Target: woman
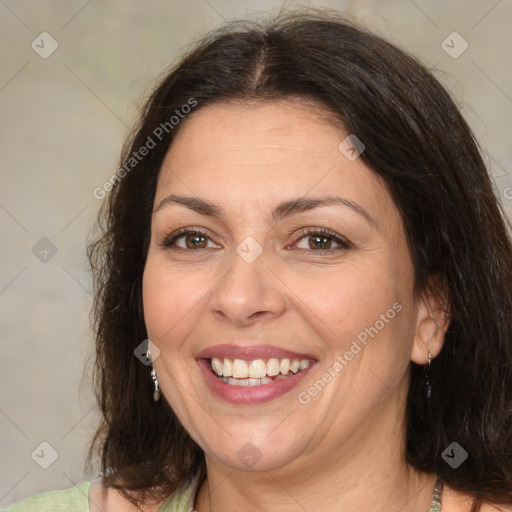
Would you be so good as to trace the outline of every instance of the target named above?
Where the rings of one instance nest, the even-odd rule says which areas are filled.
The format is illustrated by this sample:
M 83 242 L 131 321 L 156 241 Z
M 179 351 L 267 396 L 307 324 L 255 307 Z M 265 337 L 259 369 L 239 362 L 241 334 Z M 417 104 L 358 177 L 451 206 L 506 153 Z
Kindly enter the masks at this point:
M 102 216 L 104 234 L 88 251 L 96 277 L 97 383 L 103 419 L 90 452 L 101 454 L 102 479 L 64 491 L 54 491 L 13 506 L 10 510 L 75 510 L 216 511 L 220 510 L 423 511 L 464 512 L 512 510 L 512 246 L 506 223 L 472 133 L 443 87 L 418 62 L 385 41 L 327 12 L 284 14 L 266 24 L 233 23 L 205 38 L 163 79 L 148 102 L 138 128 L 126 149 Z

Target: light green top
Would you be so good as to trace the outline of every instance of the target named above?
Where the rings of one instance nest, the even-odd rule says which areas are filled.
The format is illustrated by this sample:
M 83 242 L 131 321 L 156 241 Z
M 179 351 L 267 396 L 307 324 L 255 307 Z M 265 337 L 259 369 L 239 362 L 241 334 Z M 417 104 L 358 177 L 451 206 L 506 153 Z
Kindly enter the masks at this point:
M 26 499 L 20 502 L 14 504 L 4 511 L 7 512 L 90 512 L 89 499 L 89 494 L 91 486 L 91 481 L 85 481 L 80 483 L 69 489 L 45 492 Z M 196 479 L 188 485 L 178 489 L 165 500 L 158 510 L 158 512 L 189 512 L 193 510 L 195 494 L 198 482 Z

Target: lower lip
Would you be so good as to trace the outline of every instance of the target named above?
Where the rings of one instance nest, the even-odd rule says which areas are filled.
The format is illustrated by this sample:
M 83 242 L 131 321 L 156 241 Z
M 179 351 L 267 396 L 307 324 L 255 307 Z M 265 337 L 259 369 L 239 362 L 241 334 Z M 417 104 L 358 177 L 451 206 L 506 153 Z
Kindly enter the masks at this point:
M 276 380 L 271 383 L 254 386 L 233 386 L 225 383 L 214 375 L 211 369 L 210 360 L 200 359 L 198 363 L 211 390 L 222 399 L 230 403 L 237 404 L 258 404 L 268 402 L 280 397 L 287 393 L 297 386 L 316 363 L 312 362 L 309 367 L 291 377 L 284 379 Z

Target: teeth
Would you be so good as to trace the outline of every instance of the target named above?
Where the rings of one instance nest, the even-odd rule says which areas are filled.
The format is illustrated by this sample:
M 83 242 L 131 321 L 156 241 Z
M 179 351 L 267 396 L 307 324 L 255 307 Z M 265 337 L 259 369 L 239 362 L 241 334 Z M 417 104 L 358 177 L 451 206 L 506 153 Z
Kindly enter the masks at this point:
M 217 358 L 212 358 L 211 365 L 213 370 L 218 376 L 222 376 L 223 374 L 223 363 Z
M 276 376 L 280 373 L 279 360 L 275 358 L 271 358 L 267 363 L 267 375 L 270 376 Z
M 265 376 L 267 372 L 267 367 L 265 363 L 262 359 L 258 359 L 253 361 L 249 364 L 249 377 L 253 378 L 254 379 L 259 379 Z
M 287 358 L 280 359 L 276 358 L 271 358 L 266 361 L 262 359 L 258 359 L 250 361 L 239 359 L 217 358 L 215 357 L 211 359 L 211 367 L 214 373 L 226 383 L 231 385 L 246 386 L 253 386 L 270 383 L 274 380 L 280 380 L 291 376 L 309 367 L 312 362 L 308 359 L 295 359 L 291 360 Z
M 233 362 L 232 367 L 232 374 L 234 378 L 246 379 L 249 375 L 249 371 L 247 363 L 243 360 L 239 359 L 235 359 Z
M 225 377 L 231 377 L 233 374 L 232 365 L 232 361 L 229 359 L 224 359 L 222 374 Z
M 238 379 L 229 377 L 222 377 L 221 380 L 226 383 L 233 386 L 239 386 L 244 387 L 257 386 L 273 382 L 273 380 L 267 377 L 264 377 L 260 379 Z M 288 378 L 280 374 L 275 380 L 280 380 Z
M 300 370 L 303 370 L 309 367 L 310 363 L 310 361 L 306 359 L 300 361 Z

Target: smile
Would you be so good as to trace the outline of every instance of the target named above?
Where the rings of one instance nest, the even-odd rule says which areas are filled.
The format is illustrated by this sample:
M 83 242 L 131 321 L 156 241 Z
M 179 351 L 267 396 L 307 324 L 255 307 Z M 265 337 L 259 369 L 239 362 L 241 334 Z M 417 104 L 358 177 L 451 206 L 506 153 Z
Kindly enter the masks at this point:
M 213 345 L 204 349 L 197 354 L 196 360 L 209 392 L 223 401 L 238 405 L 255 405 L 271 402 L 289 393 L 298 386 L 317 366 L 318 360 L 312 353 L 296 352 L 272 344 L 260 345 L 254 344 L 254 340 L 232 340 L 231 343 Z
M 233 386 L 251 387 L 269 384 L 275 381 L 287 379 L 308 368 L 311 363 L 311 359 L 270 358 L 266 360 L 262 359 L 256 359 L 249 361 L 241 359 L 219 358 L 213 357 L 210 362 L 211 370 L 217 378 L 226 384 Z

